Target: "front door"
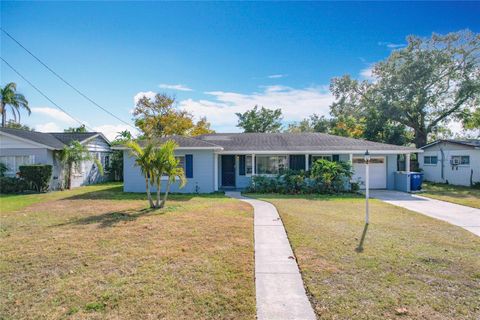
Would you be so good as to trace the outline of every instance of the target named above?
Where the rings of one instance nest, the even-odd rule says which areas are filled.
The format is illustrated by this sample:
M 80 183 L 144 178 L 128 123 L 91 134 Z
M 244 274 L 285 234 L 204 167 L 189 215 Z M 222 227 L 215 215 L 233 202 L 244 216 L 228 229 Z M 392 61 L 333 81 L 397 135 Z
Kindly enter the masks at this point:
M 222 186 L 235 187 L 235 156 L 233 155 L 222 155 L 221 165 L 222 167 Z

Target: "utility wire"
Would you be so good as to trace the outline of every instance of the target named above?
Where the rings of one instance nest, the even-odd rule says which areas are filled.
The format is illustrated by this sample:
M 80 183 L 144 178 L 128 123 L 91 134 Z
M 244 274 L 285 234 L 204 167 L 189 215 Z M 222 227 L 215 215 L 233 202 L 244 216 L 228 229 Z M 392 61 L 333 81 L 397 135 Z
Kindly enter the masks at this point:
M 31 86 L 39 93 L 56 107 L 60 110 L 66 114 L 72 119 L 79 123 L 81 125 L 85 125 L 86 128 L 90 130 L 91 131 L 95 131 L 88 127 L 85 124 L 71 115 L 63 108 L 52 100 L 37 87 L 31 82 L 26 78 L 2 57 L 0 55 L 0 59 L 12 70 L 25 81 Z
M 81 91 L 75 87 L 56 72 L 40 59 L 36 56 L 5 30 L 0 27 L 0 30 L 28 53 L 48 70 L 63 82 L 79 94 L 84 98 L 102 110 L 123 123 L 127 125 L 133 129 L 136 130 L 132 125 L 125 121 L 120 118 L 108 110 L 97 103 Z

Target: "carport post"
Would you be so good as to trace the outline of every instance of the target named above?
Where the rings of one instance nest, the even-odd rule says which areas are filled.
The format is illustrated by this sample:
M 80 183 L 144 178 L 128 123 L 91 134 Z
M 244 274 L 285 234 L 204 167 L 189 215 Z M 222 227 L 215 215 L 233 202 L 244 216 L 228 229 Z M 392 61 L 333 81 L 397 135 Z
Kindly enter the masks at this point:
M 369 167 L 370 155 L 367 149 L 364 156 L 365 164 L 365 170 L 366 170 L 365 174 L 366 178 L 365 178 L 366 202 L 366 215 L 365 220 L 366 224 L 369 224 Z

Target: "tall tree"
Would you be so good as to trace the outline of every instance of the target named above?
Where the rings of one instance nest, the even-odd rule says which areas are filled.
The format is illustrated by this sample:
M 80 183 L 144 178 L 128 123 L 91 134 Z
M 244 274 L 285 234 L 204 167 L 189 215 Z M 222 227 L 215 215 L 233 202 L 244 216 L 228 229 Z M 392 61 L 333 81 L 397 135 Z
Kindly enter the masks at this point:
M 461 119 L 466 114 L 475 113 L 479 106 L 480 92 L 480 35 L 467 30 L 445 35 L 434 34 L 428 39 L 412 36 L 407 38 L 408 43 L 405 48 L 393 51 L 391 55 L 384 61 L 377 63 L 373 69 L 374 82 L 359 82 L 345 76 L 332 82 L 332 90 L 337 100 L 333 107 L 339 112 L 357 112 L 366 114 L 373 109 L 385 116 L 380 121 L 388 120 L 393 125 L 402 125 L 413 130 L 413 140 L 416 146 L 420 147 L 426 144 L 428 135 L 434 132 L 441 126 L 452 120 Z
M 320 116 L 316 114 L 314 114 L 304 119 L 297 123 L 293 123 L 288 125 L 287 132 L 297 133 L 295 132 L 311 132 L 330 133 L 332 125 L 332 120 L 328 119 L 324 116 Z
M 210 129 L 210 125 L 205 117 L 201 119 L 196 123 L 194 122 L 193 115 L 186 111 L 175 108 L 175 99 L 165 94 L 157 94 L 153 99 L 143 96 L 137 103 L 133 112 L 135 124 L 146 138 L 169 136 L 170 135 L 195 135 L 215 132 Z
M 84 133 L 88 132 L 85 125 L 83 124 L 78 127 L 70 127 L 64 130 L 65 133 Z
M 237 127 L 243 128 L 244 132 L 279 132 L 282 126 L 281 122 L 282 118 L 282 114 L 281 109 L 268 109 L 262 106 L 259 110 L 257 104 L 254 108 L 243 113 L 236 113 L 238 118 L 238 122 Z
M 0 111 L 2 118 L 2 127 L 6 127 L 7 115 L 7 107 L 10 107 L 15 120 L 15 122 L 19 122 L 21 117 L 20 114 L 21 109 L 25 109 L 30 116 L 31 112 L 29 107 L 28 102 L 25 97 L 21 94 L 16 92 L 16 83 L 11 82 L 0 88 Z

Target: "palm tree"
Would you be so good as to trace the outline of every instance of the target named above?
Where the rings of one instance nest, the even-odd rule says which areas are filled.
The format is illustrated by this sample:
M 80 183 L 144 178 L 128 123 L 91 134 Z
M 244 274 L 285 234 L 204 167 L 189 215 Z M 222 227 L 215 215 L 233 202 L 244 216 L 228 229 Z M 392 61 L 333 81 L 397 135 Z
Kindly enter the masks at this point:
M 152 143 L 148 143 L 143 149 L 137 142 L 133 141 L 129 141 L 125 144 L 130 148 L 130 152 L 135 158 L 135 165 L 139 167 L 141 171 L 145 178 L 146 190 L 147 195 L 150 206 L 150 208 L 155 208 L 155 206 L 151 196 L 150 189 L 150 185 L 155 179 L 154 162 L 154 146 Z
M 6 127 L 6 120 L 7 106 L 10 106 L 16 122 L 20 122 L 20 111 L 22 108 L 27 110 L 29 115 L 32 113 L 28 105 L 28 101 L 26 99 L 23 94 L 16 93 L 16 84 L 10 81 L 4 88 L 0 87 L 0 110 L 2 117 L 2 127 Z
M 163 200 L 159 207 L 163 208 L 167 200 L 170 189 L 171 184 L 175 182 L 177 178 L 180 180 L 180 188 L 184 187 L 186 183 L 186 179 L 185 174 L 183 168 L 179 167 L 179 161 L 174 155 L 174 150 L 177 145 L 172 141 L 168 141 L 171 142 L 168 146 L 167 144 L 168 142 L 163 146 L 165 146 L 166 160 L 164 164 L 164 173 L 167 177 L 167 184 Z
M 60 160 L 66 168 L 65 179 L 67 189 L 71 189 L 71 178 L 73 166 L 79 164 L 83 161 L 88 160 L 93 160 L 97 166 L 101 175 L 104 174 L 102 165 L 99 160 L 91 155 L 85 145 L 82 144 L 78 141 L 73 141 L 66 145 L 60 153 Z

